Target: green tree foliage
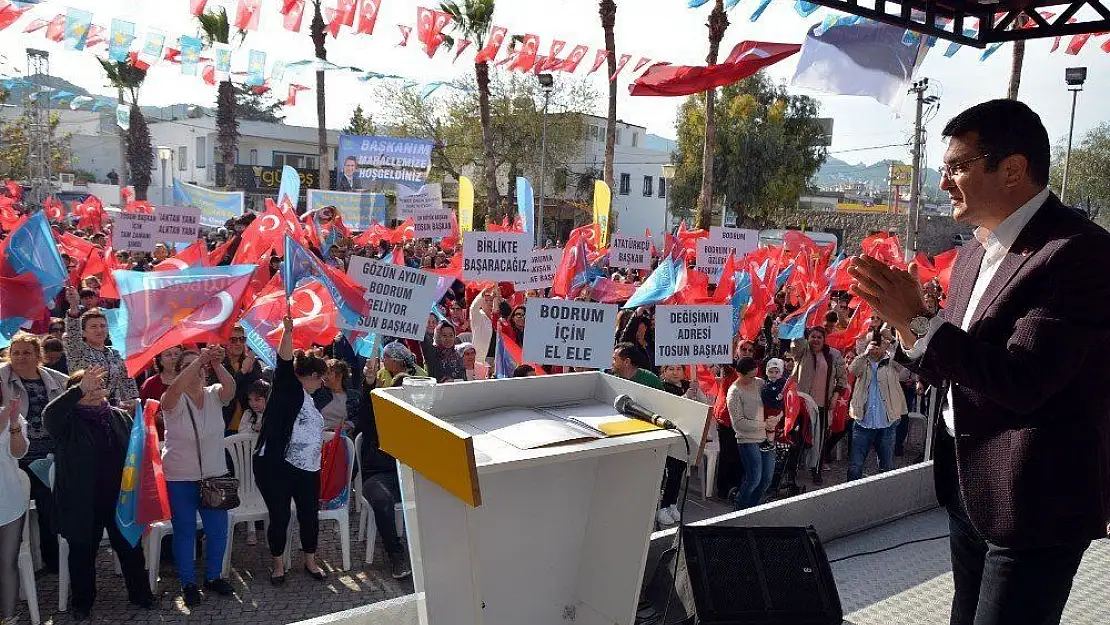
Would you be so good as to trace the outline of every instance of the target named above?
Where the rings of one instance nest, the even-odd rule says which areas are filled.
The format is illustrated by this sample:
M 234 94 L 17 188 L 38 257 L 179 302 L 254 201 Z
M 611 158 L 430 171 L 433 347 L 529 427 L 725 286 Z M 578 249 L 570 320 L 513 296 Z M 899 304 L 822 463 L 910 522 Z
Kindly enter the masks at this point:
M 146 200 L 152 172 L 154 157 L 148 125 L 138 103 L 138 93 L 147 75 L 146 70 L 139 69 L 126 62 L 114 62 L 101 59 L 100 61 L 110 85 L 120 93 L 120 101 L 124 100 L 122 95 L 125 90 L 130 96 L 130 124 L 125 136 L 127 162 L 129 173 L 128 182 L 135 188 L 135 200 Z
M 434 140 L 432 178 L 457 177 L 484 171 L 483 127 L 474 112 L 478 107 L 479 94 L 470 78 L 443 96 L 422 99 L 419 91 L 385 83 L 376 94 L 378 110 L 397 135 L 420 137 Z M 497 196 L 502 198 L 494 217 L 498 218 L 515 205 L 515 178 L 520 175 L 530 178 L 537 189 L 540 172 L 543 119 L 543 93 L 534 77 L 496 71 L 491 78 L 490 119 Z M 547 188 L 551 189 L 557 170 L 575 165 L 580 171 L 582 163 L 571 163 L 579 159 L 586 126 L 582 115 L 590 112 L 599 94 L 586 80 L 557 79 L 549 107 L 547 146 Z M 479 178 L 474 180 L 477 194 L 488 197 L 486 180 Z
M 1104 225 L 1110 225 L 1110 122 L 1104 122 L 1088 132 L 1072 149 L 1069 172 L 1068 189 L 1065 198 L 1068 203 L 1086 208 L 1089 204 L 1092 209 L 1098 209 L 1098 221 Z M 1051 174 L 1051 188 L 1061 190 L 1067 143 L 1061 142 L 1055 149 Z
M 28 152 L 28 132 L 30 120 L 25 114 L 8 123 L 0 125 L 0 137 L 4 137 L 0 144 L 0 179 L 26 180 L 29 175 Z M 51 114 L 49 120 L 51 139 L 51 172 L 67 172 L 71 170 L 72 160 L 70 148 L 70 133 L 59 135 L 57 131 L 60 119 L 57 114 Z
M 357 105 L 353 112 L 349 122 L 342 132 L 349 135 L 371 136 L 377 134 L 376 128 L 370 115 L 365 114 L 362 105 Z
M 270 90 L 262 94 L 257 93 L 250 87 L 236 83 L 232 83 L 234 96 L 236 104 L 236 116 L 239 121 L 257 121 L 275 123 L 281 123 L 285 117 L 283 113 L 284 101 L 275 97 Z
M 713 173 L 713 196 L 715 204 L 723 204 L 729 217 L 727 222 L 756 223 L 769 216 L 794 209 L 800 196 L 805 193 L 808 180 L 817 172 L 827 155 L 826 148 L 818 146 L 822 132 L 817 120 L 819 104 L 808 96 L 790 96 L 782 84 L 776 84 L 760 73 L 722 89 L 714 114 L 716 125 Z M 697 203 L 702 179 L 702 165 L 705 125 L 705 109 L 703 98 L 691 95 L 681 106 L 676 123 L 678 147 L 672 157 L 676 167 L 675 181 L 670 191 L 675 215 L 689 220 Z
M 240 136 L 238 129 L 237 105 L 233 83 L 228 78 L 219 84 L 217 94 L 217 142 L 224 170 L 224 178 L 229 188 L 233 188 L 235 178 L 232 174 Z M 232 31 L 226 9 L 219 6 L 217 10 L 203 12 L 197 19 L 203 39 L 210 47 L 214 44 L 230 44 Z M 246 32 L 242 30 L 238 31 L 240 43 L 245 39 Z

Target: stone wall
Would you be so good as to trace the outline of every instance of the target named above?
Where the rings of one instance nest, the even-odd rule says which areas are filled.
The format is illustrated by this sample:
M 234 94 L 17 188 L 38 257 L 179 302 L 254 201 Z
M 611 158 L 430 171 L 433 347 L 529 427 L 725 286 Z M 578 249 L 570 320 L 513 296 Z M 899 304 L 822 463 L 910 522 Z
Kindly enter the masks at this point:
M 769 220 L 753 227 L 766 228 L 797 228 L 834 233 L 840 238 L 844 251 L 849 254 L 859 253 L 859 243 L 873 232 L 888 231 L 898 235 L 904 241 L 906 229 L 906 217 L 902 215 L 862 213 L 801 212 Z M 920 216 L 918 234 L 918 248 L 931 256 L 952 248 L 954 236 L 959 233 L 970 233 L 971 228 L 956 223 L 950 216 Z

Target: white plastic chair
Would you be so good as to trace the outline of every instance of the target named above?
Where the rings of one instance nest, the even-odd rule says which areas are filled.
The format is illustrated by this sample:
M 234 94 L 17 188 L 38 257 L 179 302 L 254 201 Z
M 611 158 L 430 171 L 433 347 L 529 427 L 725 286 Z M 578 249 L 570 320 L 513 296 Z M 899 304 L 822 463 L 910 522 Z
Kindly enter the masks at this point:
M 337 521 L 340 535 L 342 563 L 342 570 L 351 569 L 350 548 L 351 538 L 349 528 L 351 498 L 355 496 L 355 492 L 350 492 L 346 501 L 341 507 L 328 510 L 317 510 L 319 521 L 332 520 Z M 357 456 L 354 443 L 349 437 L 343 436 L 347 455 L 347 472 L 346 484 L 350 487 L 352 477 Z M 287 571 L 291 566 L 292 523 L 290 521 L 287 531 L 286 548 L 283 557 Z M 323 432 L 323 439 L 325 443 L 334 437 L 334 432 Z M 295 503 L 290 506 L 295 510 Z
M 371 506 L 362 493 L 362 487 L 357 487 L 351 495 L 357 495 L 358 508 L 360 512 L 358 541 L 366 540 L 365 564 L 373 564 L 374 551 L 377 535 L 376 521 Z M 356 459 L 359 479 L 365 479 L 365 475 L 361 464 L 362 432 L 355 437 Z M 403 536 L 404 510 L 402 503 L 397 503 L 394 507 L 396 527 L 398 532 L 398 537 Z
M 269 518 L 268 510 L 255 481 L 252 456 L 257 440 L 257 433 L 240 433 L 224 438 L 224 450 L 231 458 L 234 474 L 239 480 L 238 493 L 241 505 L 229 511 L 228 523 L 227 547 L 225 551 L 222 576 L 229 577 L 234 531 L 237 524 L 247 522 L 252 524 L 262 519 L 268 526 Z
M 709 440 L 704 447 L 701 462 L 702 492 L 703 500 L 715 495 L 716 480 L 716 476 L 719 460 L 720 446 L 718 440 Z
M 174 533 L 171 521 L 161 521 L 150 524 L 148 531 L 142 537 L 144 554 L 150 588 L 152 593 L 157 594 L 157 585 L 160 569 L 162 545 L 163 538 Z M 203 524 L 198 512 L 197 517 L 197 527 L 198 531 L 203 529 Z M 195 560 L 195 540 L 193 546 Z
M 28 513 L 23 517 L 22 539 L 18 556 L 18 565 L 20 580 L 20 596 L 27 601 L 32 625 L 39 625 L 40 617 L 35 578 L 35 569 L 31 543 L 31 521 L 30 484 L 29 477 L 20 470 L 19 475 L 24 496 L 28 503 Z

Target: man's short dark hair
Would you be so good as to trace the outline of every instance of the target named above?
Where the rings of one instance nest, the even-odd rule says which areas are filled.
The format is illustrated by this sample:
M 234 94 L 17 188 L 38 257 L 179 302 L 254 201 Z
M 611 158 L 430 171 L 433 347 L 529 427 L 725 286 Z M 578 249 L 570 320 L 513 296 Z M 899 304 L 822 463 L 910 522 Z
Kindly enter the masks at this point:
M 1033 182 L 1039 185 L 1048 185 L 1051 149 L 1048 134 L 1038 114 L 1025 104 L 1016 100 L 996 99 L 976 105 L 960 113 L 948 122 L 942 132 L 943 137 L 956 137 L 972 132 L 978 133 L 979 153 L 990 155 L 985 159 L 988 171 L 995 171 L 1002 160 L 1013 155 L 1023 155 L 1028 162 L 1028 173 Z
M 99 297 L 96 291 L 88 288 L 84 288 L 79 291 L 79 298 L 94 297 Z
M 637 361 L 638 351 L 642 351 L 640 347 L 630 342 L 619 342 L 614 346 L 614 350 L 620 358 L 631 360 L 635 363 Z
M 348 155 L 344 160 L 344 164 L 347 162 L 353 162 L 357 165 L 358 161 L 356 157 L 352 155 Z

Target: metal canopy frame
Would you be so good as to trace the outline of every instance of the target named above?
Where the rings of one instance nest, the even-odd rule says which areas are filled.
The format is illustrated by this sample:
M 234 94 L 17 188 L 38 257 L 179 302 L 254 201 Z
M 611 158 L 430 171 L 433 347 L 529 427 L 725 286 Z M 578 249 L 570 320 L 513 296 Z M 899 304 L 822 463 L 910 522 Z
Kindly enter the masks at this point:
M 822 6 L 961 44 L 982 48 L 993 43 L 1068 35 L 1110 32 L 1110 0 L 1030 0 L 1026 2 L 1019 0 L 809 0 Z M 1077 19 L 1076 14 L 1085 7 L 1090 7 L 1095 14 L 1088 13 Z M 1057 7 L 1047 19 L 1038 9 Z M 1019 28 L 1014 26 L 1023 15 L 1025 24 Z M 979 29 L 971 31 L 976 23 Z

